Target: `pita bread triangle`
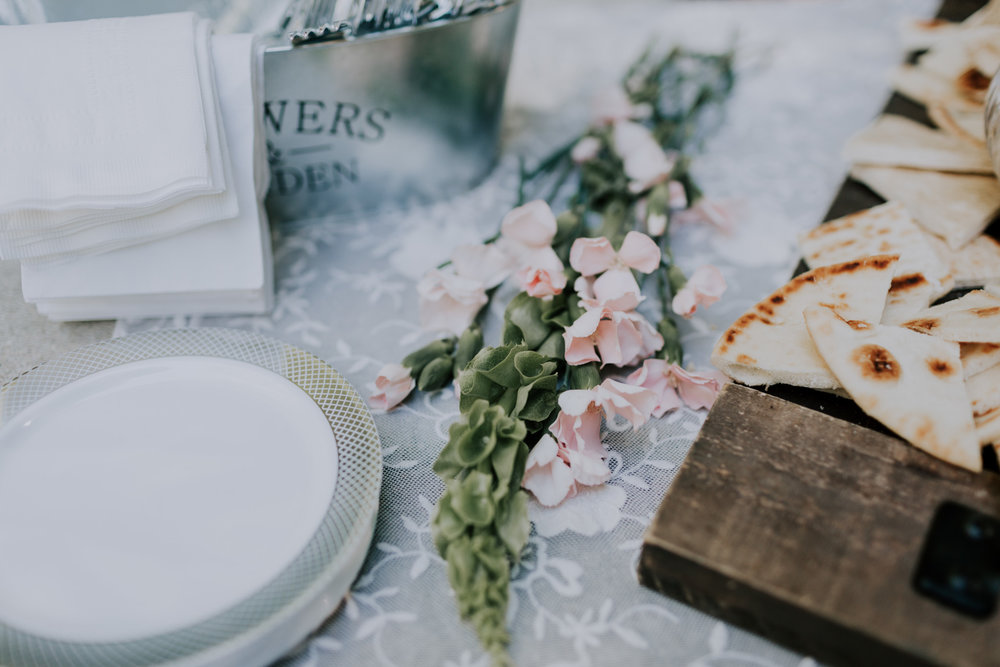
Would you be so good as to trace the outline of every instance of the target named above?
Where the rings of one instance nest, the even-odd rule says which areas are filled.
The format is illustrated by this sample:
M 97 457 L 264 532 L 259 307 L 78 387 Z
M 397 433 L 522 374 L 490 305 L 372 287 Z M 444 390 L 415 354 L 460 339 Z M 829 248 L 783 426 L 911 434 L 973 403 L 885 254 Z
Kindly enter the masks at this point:
M 970 111 L 957 109 L 940 104 L 933 104 L 927 107 L 927 114 L 937 127 L 953 136 L 966 142 L 973 146 L 985 147 L 986 141 L 984 110 L 978 110 Z
M 941 238 L 925 232 L 927 239 L 939 258 L 948 268 L 956 287 L 978 287 L 1000 279 L 1000 242 L 985 234 L 980 235 L 958 250 L 952 250 Z
M 898 67 L 891 73 L 891 81 L 895 90 L 906 97 L 927 106 L 936 105 L 944 105 L 963 111 L 973 111 L 982 110 L 984 104 L 973 96 L 968 96 L 954 82 L 946 77 L 915 65 L 906 64 Z
M 965 382 L 980 443 L 984 445 L 989 444 L 1000 445 L 1000 366 L 995 366 L 969 379 Z
M 961 23 L 962 27 L 971 27 L 985 25 L 995 25 L 1000 24 L 1000 2 L 997 0 L 990 0 L 987 4 L 972 14 Z
M 848 322 L 831 309 L 821 306 L 811 306 L 804 311 L 804 319 L 815 347 L 844 388 L 862 410 L 917 447 L 952 464 L 975 471 L 981 470 L 981 451 L 963 378 L 958 345 L 899 327 Z
M 807 265 L 811 268 L 877 254 L 896 254 L 900 256 L 882 317 L 882 322 L 895 324 L 908 319 L 930 305 L 933 301 L 949 292 L 953 285 L 948 269 L 935 252 L 928 240 L 929 235 L 916 225 L 901 203 L 889 202 L 884 204 L 825 223 L 799 237 L 799 246 Z
M 962 32 L 963 27 L 959 24 L 939 19 L 926 19 L 908 18 L 903 21 L 900 27 L 899 36 L 902 49 L 907 52 L 929 49 L 939 42 Z
M 993 283 L 986 285 L 984 289 L 987 293 L 1000 297 L 1000 282 L 993 282 Z
M 735 380 L 750 385 L 767 385 L 779 383 L 822 389 L 836 389 L 840 385 L 816 351 L 806 330 L 802 312 L 808 306 L 825 303 L 848 319 L 876 322 L 880 319 L 898 258 L 894 255 L 879 255 L 814 269 L 796 277 L 750 309 L 733 323 L 716 344 L 711 357 L 712 363 Z
M 851 176 L 865 184 L 885 199 L 902 203 L 921 227 L 945 240 L 952 249 L 957 250 L 981 234 L 1000 210 L 1000 186 L 995 177 L 975 174 L 959 174 L 880 166 L 856 165 L 851 168 Z
M 967 379 L 1000 364 L 1000 344 L 988 343 L 960 343 L 960 353 L 964 374 Z
M 950 341 L 965 343 L 1000 343 L 1000 298 L 982 290 L 975 290 L 960 298 L 920 311 L 914 318 L 903 323 L 904 327 Z
M 992 162 L 984 145 L 976 146 L 944 132 L 900 116 L 891 114 L 882 116 L 849 140 L 844 151 L 844 158 L 853 163 L 902 167 L 964 173 L 993 174 Z

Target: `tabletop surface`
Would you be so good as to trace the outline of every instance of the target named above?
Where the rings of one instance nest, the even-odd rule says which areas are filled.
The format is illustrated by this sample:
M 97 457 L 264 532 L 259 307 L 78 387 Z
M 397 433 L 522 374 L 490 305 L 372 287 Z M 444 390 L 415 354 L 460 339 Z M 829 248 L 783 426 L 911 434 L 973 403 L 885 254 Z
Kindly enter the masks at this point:
M 675 254 L 685 271 L 709 262 L 719 267 L 730 286 L 722 301 L 682 325 L 689 365 L 704 369 L 717 334 L 749 306 L 786 280 L 797 264 L 796 234 L 820 222 L 847 169 L 839 154 L 846 140 L 875 116 L 889 93 L 887 73 L 902 58 L 896 29 L 903 17 L 933 15 L 935 0 L 886 0 L 874 12 L 868 0 L 835 0 L 672 3 L 533 0 L 523 10 L 509 83 L 501 164 L 478 189 L 432 206 L 387 210 L 356 220 L 329 218 L 290 223 L 274 230 L 277 303 L 270 317 L 180 317 L 118 322 L 114 334 L 184 326 L 226 326 L 256 331 L 307 349 L 336 367 L 365 395 L 382 364 L 397 361 L 431 336 L 419 331 L 414 284 L 423 272 L 446 257 L 451 246 L 490 236 L 516 197 L 517 156 L 539 157 L 579 132 L 587 122 L 589 96 L 615 81 L 641 49 L 653 40 L 721 50 L 737 37 L 739 78 L 724 119 L 693 166 L 704 191 L 734 209 L 736 226 L 729 234 L 696 225 L 676 229 Z M 608 485 L 586 491 L 551 510 L 532 503 L 533 532 L 523 561 L 515 568 L 509 622 L 513 634 L 512 657 L 523 665 L 667 664 L 672 665 L 810 665 L 812 661 L 638 586 L 635 570 L 642 536 L 702 422 L 705 413 L 681 409 L 633 433 L 627 425 L 609 424 L 605 437 L 613 475 Z M 363 570 L 345 606 L 284 664 L 300 667 L 339 664 L 485 666 L 488 662 L 469 628 L 459 623 L 442 562 L 429 540 L 429 514 L 443 486 L 430 469 L 459 410 L 449 388 L 375 417 L 383 445 L 385 475 L 376 535 Z M 0 262 L 0 381 L 76 346 L 112 335 L 111 323 L 51 324 L 21 302 L 16 264 Z M 487 326 L 487 342 L 497 339 L 496 312 Z

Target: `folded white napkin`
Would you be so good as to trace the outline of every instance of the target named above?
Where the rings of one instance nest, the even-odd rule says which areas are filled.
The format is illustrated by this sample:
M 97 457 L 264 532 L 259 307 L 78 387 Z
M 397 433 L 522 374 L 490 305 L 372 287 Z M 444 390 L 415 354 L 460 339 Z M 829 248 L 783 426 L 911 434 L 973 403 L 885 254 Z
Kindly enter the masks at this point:
M 213 179 L 206 110 L 212 102 L 203 98 L 198 59 L 197 19 L 191 12 L 156 16 L 0 27 L 0 145 L 5 153 L 0 161 L 0 214 L 23 209 L 56 210 L 153 206 L 199 193 L 223 191 L 224 185 Z
M 133 197 L 123 194 L 116 199 L 108 197 L 105 204 L 117 203 L 114 208 L 72 208 L 53 210 L 38 208 L 22 208 L 0 213 L 0 257 L 33 260 L 82 253 L 101 252 L 163 237 L 210 222 L 231 217 L 236 214 L 237 206 L 235 194 L 229 185 L 232 180 L 230 162 L 215 89 L 212 59 L 209 50 L 210 22 L 203 20 L 193 23 L 193 15 L 175 14 L 162 16 L 163 30 L 194 31 L 192 41 L 196 63 L 196 77 L 186 82 L 187 89 L 200 105 L 204 124 L 204 143 L 201 159 L 207 161 L 208 187 L 190 187 L 148 204 L 138 204 Z M 99 173 L 104 165 L 100 153 L 78 159 L 74 172 L 79 175 L 95 169 Z M 160 94 L 148 88 L 136 94 L 158 100 Z M 113 111 L 116 107 L 113 101 L 106 101 L 105 115 L 117 115 Z M 105 21 L 75 23 L 83 32 L 93 24 Z M 0 164 L 10 165 L 3 159 Z
M 222 124 L 232 160 L 234 188 L 239 210 L 236 216 L 160 240 L 100 254 L 40 263 L 22 263 L 22 288 L 26 300 L 37 304 L 39 311 L 55 319 L 68 320 L 206 313 L 222 314 L 264 312 L 270 308 L 273 286 L 270 238 L 261 202 L 267 185 L 260 183 L 260 165 L 266 163 L 263 151 L 259 78 L 260 58 L 249 35 L 224 35 L 211 38 Z

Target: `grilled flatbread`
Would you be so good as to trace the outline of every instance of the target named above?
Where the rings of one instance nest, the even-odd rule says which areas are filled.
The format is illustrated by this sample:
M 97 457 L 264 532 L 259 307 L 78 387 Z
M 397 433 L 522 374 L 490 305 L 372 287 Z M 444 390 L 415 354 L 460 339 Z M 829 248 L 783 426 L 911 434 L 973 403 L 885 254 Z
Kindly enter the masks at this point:
M 837 389 L 839 384 L 816 351 L 806 330 L 801 312 L 809 305 L 826 304 L 850 320 L 879 321 L 898 257 L 891 255 L 880 255 L 829 266 L 819 267 L 796 277 L 745 313 L 723 334 L 713 350 L 711 360 L 714 365 L 734 379 L 749 385 L 767 385 L 781 383 L 821 389 Z
M 959 346 L 964 375 L 967 379 L 1000 364 L 1000 344 L 988 343 L 963 343 Z
M 943 105 L 966 111 L 982 110 L 983 106 L 981 95 L 969 95 L 957 86 L 955 81 L 915 65 L 902 65 L 892 72 L 891 81 L 896 91 L 905 96 L 926 106 Z
M 948 269 L 954 281 L 955 287 L 979 287 L 995 281 L 1000 281 L 1000 242 L 985 234 L 980 235 L 958 250 L 953 250 L 940 238 L 931 234 L 926 234 L 927 239 L 937 255 Z
M 931 284 L 920 272 L 898 275 L 892 279 L 881 321 L 884 324 L 892 324 L 896 325 L 912 319 L 925 310 L 937 299 L 942 295 L 941 289 Z M 946 287 L 952 284 L 949 277 Z
M 1000 298 L 981 290 L 976 290 L 960 298 L 927 309 L 919 313 L 912 319 L 901 324 L 906 328 L 950 341 L 964 343 L 1000 343 Z
M 963 379 L 958 345 L 898 327 L 846 321 L 829 308 L 814 305 L 804 310 L 804 319 L 816 348 L 838 380 L 862 410 L 919 448 L 950 463 L 975 471 L 981 470 L 980 447 Z
M 928 307 L 933 301 L 947 293 L 953 286 L 947 267 L 937 256 L 927 239 L 929 235 L 917 226 L 901 204 L 889 202 L 821 225 L 799 237 L 799 247 L 808 266 L 812 268 L 877 254 L 896 254 L 900 257 L 890 289 L 882 319 L 885 323 L 896 323 L 909 319 L 916 313 Z
M 1000 297 L 1000 282 L 996 282 L 991 284 L 986 285 L 984 289 L 988 293 Z
M 984 146 L 975 146 L 951 135 L 897 115 L 882 115 L 870 125 L 852 137 L 845 147 L 844 156 L 850 163 L 901 167 L 963 173 L 993 174 L 992 162 Z
M 972 111 L 958 109 L 940 104 L 932 104 L 927 109 L 927 113 L 936 126 L 953 136 L 966 142 L 973 146 L 985 147 L 986 140 L 984 110 L 980 109 Z
M 980 444 L 1000 444 L 1000 366 L 995 366 L 966 380 L 967 393 L 970 400 Z
M 957 250 L 981 234 L 1000 210 L 1000 186 L 994 176 L 946 173 L 921 170 L 877 166 L 857 165 L 851 169 L 851 176 L 865 184 L 885 199 L 902 203 L 921 227 L 945 240 L 951 249 Z
M 963 30 L 963 25 L 941 19 L 920 19 L 910 18 L 904 20 L 900 27 L 900 39 L 903 50 L 908 52 L 928 49 L 941 42 L 960 34 Z
M 972 14 L 960 24 L 964 27 L 969 27 L 987 25 L 1000 25 L 1000 1 L 996 0 L 990 0 L 987 4 Z

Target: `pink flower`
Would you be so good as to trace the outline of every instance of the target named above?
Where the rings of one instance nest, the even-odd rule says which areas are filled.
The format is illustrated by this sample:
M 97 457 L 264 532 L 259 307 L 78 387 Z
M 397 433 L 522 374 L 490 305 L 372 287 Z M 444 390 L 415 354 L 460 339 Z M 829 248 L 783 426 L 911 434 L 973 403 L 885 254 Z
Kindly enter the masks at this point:
M 610 379 L 606 379 L 599 386 L 594 389 L 598 401 L 602 407 L 608 420 L 617 415 L 624 417 L 636 430 L 647 422 L 657 404 L 657 396 L 656 392 L 641 386 L 627 384 Z
M 541 505 L 554 506 L 576 493 L 576 486 L 573 472 L 564 458 L 560 456 L 560 447 L 552 435 L 546 434 L 538 441 L 530 452 L 526 462 L 522 486 L 533 494 Z
M 564 335 L 566 362 L 571 365 L 579 365 L 593 361 L 601 361 L 602 366 L 609 364 L 621 366 L 631 365 L 659 350 L 663 344 L 663 338 L 648 321 L 636 312 L 616 311 L 606 307 L 590 309 L 565 330 Z
M 679 212 L 674 219 L 679 223 L 699 223 L 708 224 L 727 234 L 733 231 L 735 224 L 735 213 L 731 204 L 702 198 L 689 208 Z
M 521 289 L 536 297 L 550 297 L 561 293 L 566 284 L 565 267 L 550 245 L 556 233 L 557 225 L 555 217 L 546 201 L 536 200 L 514 209 L 505 216 L 501 224 L 501 240 L 497 243 L 517 267 Z
M 573 162 L 577 164 L 581 164 L 590 161 L 597 157 L 600 152 L 601 146 L 601 142 L 597 137 L 589 136 L 585 136 L 576 143 L 572 149 L 570 155 Z
M 557 231 L 556 218 L 548 204 L 542 200 L 534 200 L 514 209 L 505 215 L 501 223 L 501 234 L 504 239 L 532 248 L 549 247 Z
M 483 283 L 451 273 L 447 273 L 434 268 L 426 274 L 417 285 L 422 326 L 429 330 L 446 330 L 459 335 L 467 328 L 478 312 L 488 302 Z
M 564 391 L 559 397 L 560 411 L 550 429 L 552 435 L 543 436 L 529 454 L 522 486 L 532 492 L 542 505 L 553 506 L 576 494 L 579 485 L 594 485 L 604 483 L 611 475 L 606 460 L 608 452 L 600 439 L 602 414 L 609 419 L 621 414 L 636 428 L 647 421 L 656 402 L 656 393 L 643 387 L 626 384 L 608 379 L 593 389 Z
M 614 124 L 613 139 L 615 151 L 623 159 L 625 173 L 630 179 L 629 190 L 637 194 L 667 180 L 673 171 L 677 158 L 676 154 L 665 152 L 648 129 L 637 123 L 626 121 L 619 121 Z
M 699 305 L 707 307 L 719 300 L 726 289 L 726 283 L 720 271 L 712 265 L 704 265 L 697 269 L 684 286 L 677 292 L 672 302 L 672 308 L 674 312 L 686 318 L 691 317 Z
M 601 484 L 611 476 L 605 460 L 607 452 L 600 439 L 601 419 L 601 409 L 597 401 L 596 391 L 592 390 L 569 390 L 562 393 L 559 397 L 560 412 L 550 429 L 560 446 L 560 455 L 569 465 L 577 482 L 586 485 Z
M 649 144 L 624 156 L 624 171 L 630 180 L 628 187 L 630 192 L 637 194 L 645 191 L 667 180 L 673 171 L 677 158 L 675 153 L 668 154 L 659 145 Z
M 564 266 L 550 245 L 535 249 L 528 249 L 522 254 L 521 264 L 522 268 L 516 273 L 520 288 L 531 296 L 541 298 L 548 298 L 561 293 L 567 284 Z
M 408 368 L 399 364 L 387 364 L 380 371 L 375 381 L 376 393 L 369 398 L 369 405 L 374 409 L 388 411 L 405 399 L 415 387 L 415 382 L 411 376 Z
M 626 236 L 617 254 L 606 237 L 584 238 L 575 239 L 570 251 L 570 265 L 583 276 L 591 276 L 613 268 L 630 268 L 645 273 L 651 273 L 658 267 L 661 257 L 661 252 L 655 241 L 648 236 L 639 232 L 631 231 Z
M 675 364 L 671 370 L 675 380 L 680 397 L 689 408 L 696 409 L 709 408 L 713 405 L 716 398 L 723 385 L 729 381 L 728 377 L 719 371 L 711 370 L 701 374 L 688 371 Z
M 700 374 L 687 371 L 676 364 L 672 364 L 662 359 L 647 359 L 641 367 L 628 376 L 626 380 L 629 384 L 641 386 L 653 391 L 657 397 L 657 403 L 651 414 L 658 417 L 685 404 L 694 409 L 711 407 L 720 389 L 728 380 L 725 376 L 717 371 L 710 371 Z
M 648 274 L 659 266 L 661 255 L 659 247 L 649 236 L 638 232 L 628 232 L 619 250 L 616 254 L 607 238 L 577 238 L 570 250 L 570 265 L 585 278 L 604 272 L 597 280 L 578 282 L 574 284 L 583 299 L 592 301 L 589 306 L 601 305 L 616 310 L 632 310 L 642 301 L 639 285 L 629 269 L 633 269 Z
M 644 126 L 638 123 L 626 121 L 614 122 L 612 141 L 615 151 L 623 160 L 628 154 L 642 150 L 650 146 L 660 148 L 651 132 Z
M 626 91 L 619 86 L 615 85 L 601 90 L 593 98 L 591 103 L 592 113 L 595 125 L 606 125 L 634 118 L 644 118 L 650 115 L 651 109 L 648 104 L 633 105 Z
M 576 239 L 571 247 L 569 260 L 571 267 L 584 276 L 591 276 L 608 269 L 614 264 L 616 253 L 607 237 L 598 237 L 592 238 L 582 237 Z
M 512 270 L 512 260 L 506 253 L 494 244 L 477 244 L 473 245 L 460 245 L 455 248 L 450 258 L 456 274 L 462 277 L 481 282 L 485 288 L 491 288 L 503 282 Z
M 565 274 L 562 270 L 553 273 L 546 269 L 528 266 L 521 270 L 518 274 L 518 279 L 522 289 L 530 296 L 538 298 L 547 298 L 560 294 L 565 287 L 567 280 Z

